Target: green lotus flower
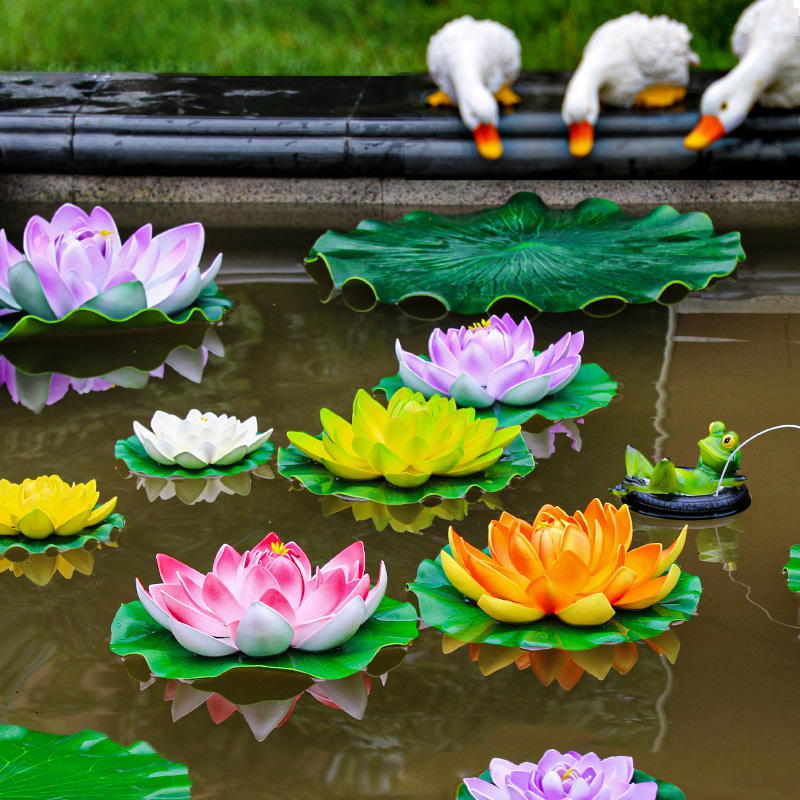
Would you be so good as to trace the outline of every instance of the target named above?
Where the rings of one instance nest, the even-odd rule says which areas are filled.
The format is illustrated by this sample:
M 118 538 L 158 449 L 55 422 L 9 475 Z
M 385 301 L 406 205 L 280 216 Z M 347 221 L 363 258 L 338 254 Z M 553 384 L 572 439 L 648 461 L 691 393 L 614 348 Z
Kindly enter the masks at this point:
M 476 419 L 473 408 L 458 409 L 454 401 L 435 395 L 429 400 L 405 387 L 396 392 L 386 409 L 362 389 L 354 398 L 352 424 L 327 409 L 319 412 L 324 431 L 320 439 L 301 432 L 288 432 L 288 439 L 305 455 L 321 464 L 338 478 L 361 481 L 384 478 L 392 485 L 405 488 L 423 485 L 432 475 L 464 476 L 483 471 L 499 461 L 504 448 L 520 433 L 520 426 L 497 429 L 497 419 Z

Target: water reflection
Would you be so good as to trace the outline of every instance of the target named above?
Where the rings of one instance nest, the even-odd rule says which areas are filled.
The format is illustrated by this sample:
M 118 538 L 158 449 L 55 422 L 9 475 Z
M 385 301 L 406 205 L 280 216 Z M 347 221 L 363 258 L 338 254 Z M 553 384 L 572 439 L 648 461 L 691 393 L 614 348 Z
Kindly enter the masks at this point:
M 571 443 L 571 449 L 579 453 L 582 446 L 581 434 L 578 426 L 584 423 L 583 419 L 559 421 L 539 433 L 532 433 L 523 430 L 522 436 L 535 460 L 547 459 L 556 452 L 556 434 L 564 434 Z
M 176 497 L 187 505 L 203 502 L 212 503 L 222 495 L 249 496 L 252 485 L 252 476 L 269 480 L 274 478 L 274 473 L 269 465 L 263 465 L 255 469 L 237 474 L 204 479 L 200 478 L 176 479 L 133 475 L 131 472 L 128 477 L 136 477 L 136 489 L 144 489 L 149 501 L 166 500 Z
M 223 344 L 215 330 L 207 327 L 183 331 L 183 341 L 162 333 L 157 340 L 151 330 L 104 338 L 101 345 L 95 337 L 65 337 L 68 341 L 48 339 L 45 347 L 37 340 L 5 344 L 0 359 L 0 385 L 4 385 L 14 403 L 21 405 L 37 414 L 63 399 L 70 390 L 80 395 L 96 392 L 103 392 L 116 387 L 139 389 L 144 388 L 151 378 L 163 378 L 167 366 L 193 383 L 200 383 L 209 353 L 222 357 L 225 353 Z M 197 334 L 202 332 L 202 339 L 197 343 Z
M 45 586 L 58 573 L 66 579 L 71 579 L 75 572 L 85 575 L 91 575 L 94 568 L 94 552 L 90 552 L 83 549 L 76 549 L 57 553 L 53 555 L 42 553 L 29 554 L 23 561 L 18 562 L 4 556 L 0 556 L 0 573 L 9 571 L 16 577 L 23 576 L 39 586 Z M 109 547 L 117 547 L 116 542 L 109 541 L 102 543 Z M 96 549 L 100 549 L 103 545 L 98 545 Z

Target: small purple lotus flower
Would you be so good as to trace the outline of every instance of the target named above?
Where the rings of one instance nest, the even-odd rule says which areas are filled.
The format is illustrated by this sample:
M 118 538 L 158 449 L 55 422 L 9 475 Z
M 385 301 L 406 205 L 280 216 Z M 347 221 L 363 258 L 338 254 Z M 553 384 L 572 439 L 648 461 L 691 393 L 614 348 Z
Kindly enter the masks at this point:
M 574 378 L 581 365 L 580 353 L 584 340 L 583 332 L 568 334 L 536 356 L 534 350 L 534 333 L 527 317 L 518 326 L 507 313 L 501 319 L 496 316 L 469 328 L 434 329 L 428 343 L 430 361 L 403 350 L 398 339 L 396 349 L 402 379 L 405 385 L 429 398 L 435 394 L 450 396 L 461 406 L 481 408 L 493 405 L 495 401 L 517 406 L 533 405 L 547 395 L 557 393 Z
M 583 755 L 573 751 L 563 754 L 552 748 L 546 752 L 538 763 L 524 762 L 518 765 L 504 759 L 494 758 L 490 764 L 491 783 L 479 778 L 468 778 L 463 780 L 474 800 L 655 800 L 659 788 L 655 782 L 633 783 L 633 762 L 630 757 L 618 756 L 601 759 L 594 753 Z
M 191 223 L 168 230 L 153 237 L 151 224 L 144 225 L 122 244 L 112 215 L 99 206 L 89 214 L 72 204 L 64 204 L 57 210 L 50 222 L 37 215 L 28 220 L 23 237 L 23 254 L 8 242 L 5 232 L 0 229 L 0 315 L 22 311 L 47 320 L 61 319 L 78 308 L 93 309 L 112 319 L 124 319 L 146 308 L 156 308 L 168 315 L 192 305 L 202 291 L 215 277 L 223 258 L 219 254 L 210 267 L 201 273 L 199 267 L 205 236 L 202 223 Z

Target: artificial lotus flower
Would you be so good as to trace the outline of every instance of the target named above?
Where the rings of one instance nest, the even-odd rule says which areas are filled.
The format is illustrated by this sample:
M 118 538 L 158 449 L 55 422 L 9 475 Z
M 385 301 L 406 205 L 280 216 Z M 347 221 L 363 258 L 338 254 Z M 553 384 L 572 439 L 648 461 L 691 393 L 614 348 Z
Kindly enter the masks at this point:
M 564 753 L 551 749 L 546 752 L 538 763 L 526 762 L 519 764 L 495 757 L 490 763 L 491 783 L 480 778 L 465 778 L 464 783 L 475 800 L 592 800 L 656 800 L 659 785 L 653 781 L 632 784 L 634 773 L 633 759 L 625 756 L 617 756 L 601 759 L 594 753 L 580 754 L 574 751 Z
M 206 234 L 201 223 L 193 223 L 179 226 L 153 236 L 151 224 L 144 225 L 123 244 L 112 216 L 98 205 L 88 214 L 73 204 L 64 204 L 57 210 L 50 222 L 37 215 L 28 220 L 24 233 L 22 253 L 9 243 L 4 230 L 0 230 L 0 315 L 21 311 L 48 320 L 59 320 L 78 308 L 92 309 L 114 319 L 124 319 L 146 308 L 160 309 L 167 315 L 192 305 L 204 288 L 213 281 L 221 266 L 221 253 L 202 274 L 199 268 Z
M 99 497 L 94 479 L 86 484 L 68 484 L 59 477 L 55 475 L 23 480 L 21 484 L 12 483 L 5 479 L 0 480 L 0 535 L 9 536 L 22 535 L 32 539 L 43 539 L 51 535 L 70 536 L 80 533 L 84 528 L 98 524 L 107 518 L 115 508 L 117 497 L 113 498 L 102 505 L 96 507 Z
M 423 485 L 433 474 L 455 477 L 465 476 L 486 470 L 501 458 L 503 450 L 520 432 L 520 426 L 498 429 L 495 418 L 477 420 L 473 409 L 458 409 L 454 401 L 436 396 L 430 399 L 404 386 L 395 393 L 386 409 L 363 390 L 358 390 L 353 405 L 352 425 L 326 408 L 319 412 L 324 431 L 321 440 L 301 432 L 287 432 L 288 438 L 303 454 L 320 463 L 336 476 L 347 480 L 368 481 L 383 477 L 392 485 L 405 488 Z
M 201 469 L 211 465 L 226 466 L 237 463 L 266 443 L 274 429 L 258 434 L 256 417 L 252 416 L 243 422 L 232 416 L 215 414 L 192 409 L 184 419 L 162 411 L 156 411 L 151 420 L 152 432 L 137 421 L 133 423 L 134 432 L 150 458 L 162 465 L 176 465 L 188 469 Z
M 273 532 L 250 551 L 240 554 L 228 544 L 223 545 L 218 552 L 211 572 L 204 575 L 171 557 L 159 553 L 157 559 L 163 582 L 145 589 L 137 578 L 137 593 L 145 609 L 156 622 L 169 630 L 182 646 L 198 655 L 216 657 L 241 652 L 254 658 L 280 654 L 290 647 L 313 652 L 330 650 L 344 643 L 374 614 L 385 593 L 387 578 L 385 567 L 381 562 L 378 582 L 371 588 L 365 565 L 363 542 L 355 542 L 313 573 L 307 556 L 295 542 L 284 544 Z
M 632 527 L 628 506 L 617 508 L 594 499 L 583 513 L 577 511 L 571 516 L 553 505 L 543 505 L 532 524 L 505 512 L 489 525 L 489 555 L 468 544 L 450 527 L 451 556 L 444 550 L 441 555 L 442 568 L 453 586 L 498 621 L 512 623 L 531 623 L 551 614 L 572 625 L 601 625 L 610 620 L 618 609 L 643 609 L 662 601 L 674 588 L 682 572 L 675 562 L 685 543 L 687 526 L 672 545 L 664 551 L 660 543 L 652 543 L 630 550 Z
M 437 394 L 450 396 L 461 406 L 482 408 L 491 406 L 497 401 L 514 406 L 527 406 L 561 390 L 576 376 L 581 364 L 580 352 L 584 342 L 583 331 L 566 335 L 538 355 L 534 351 L 534 333 L 527 317 L 518 326 L 508 313 L 501 318 L 495 316 L 469 327 L 450 328 L 446 332 L 436 328 L 429 338 L 428 346 L 430 361 L 403 350 L 398 339 L 395 347 L 403 384 L 427 397 Z

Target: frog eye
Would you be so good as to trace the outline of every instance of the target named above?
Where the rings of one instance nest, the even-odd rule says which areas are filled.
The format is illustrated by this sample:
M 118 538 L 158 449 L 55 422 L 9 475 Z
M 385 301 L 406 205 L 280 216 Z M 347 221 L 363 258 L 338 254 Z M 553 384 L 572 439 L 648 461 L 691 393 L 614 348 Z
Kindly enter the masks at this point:
M 738 438 L 735 433 L 727 433 L 722 439 L 721 443 L 723 447 L 727 449 L 732 450 L 737 446 Z

